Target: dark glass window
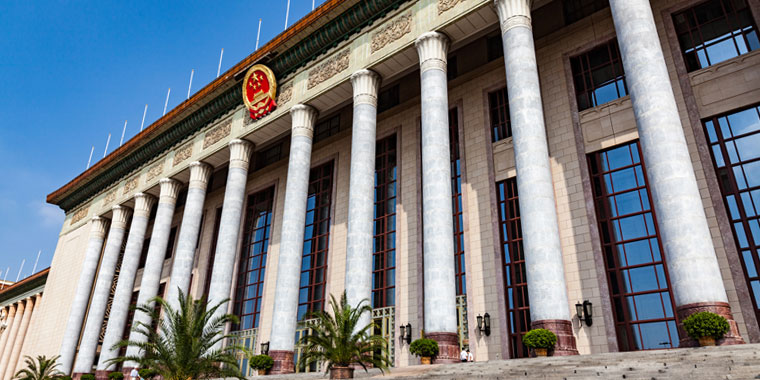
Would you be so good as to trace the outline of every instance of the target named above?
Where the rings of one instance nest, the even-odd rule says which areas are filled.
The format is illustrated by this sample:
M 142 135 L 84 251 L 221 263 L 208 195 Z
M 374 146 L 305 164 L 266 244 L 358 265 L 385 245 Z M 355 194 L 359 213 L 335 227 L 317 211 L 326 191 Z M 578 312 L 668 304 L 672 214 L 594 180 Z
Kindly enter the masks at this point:
M 262 151 L 256 152 L 255 157 L 255 161 L 254 170 L 258 170 L 263 168 L 276 162 L 284 158 L 284 141 L 280 141 Z
M 302 320 L 308 313 L 323 310 L 324 305 L 330 223 L 330 219 L 333 171 L 333 162 L 328 163 L 311 169 L 309 180 L 306 216 L 299 295 L 298 320 Z
M 579 111 L 598 106 L 627 95 L 627 89 L 624 72 L 617 41 L 612 40 L 585 53 L 570 59 L 578 108 Z
M 704 124 L 725 205 L 732 227 L 737 248 L 742 258 L 744 274 L 753 297 L 753 304 L 756 315 L 760 321 L 760 278 L 758 271 L 760 264 L 760 107 L 756 105 L 749 108 L 705 120 Z
M 206 298 L 208 297 L 213 270 L 217 243 L 220 226 L 222 210 L 222 207 L 218 207 L 215 214 L 213 235 L 210 249 L 209 254 L 209 258 L 206 273 L 203 296 Z
M 596 211 L 598 219 L 607 277 L 612 300 L 619 350 L 626 351 L 671 348 L 678 347 L 678 334 L 666 264 L 656 224 L 656 217 L 651 202 L 644 164 L 642 161 L 638 141 L 588 155 Z
M 143 245 L 139 262 L 138 269 L 142 269 L 144 268 L 146 264 L 147 256 L 151 239 L 149 236 L 148 238 L 144 239 Z
M 237 330 L 245 330 L 258 327 L 265 274 L 271 227 L 274 191 L 274 187 L 249 195 L 244 225 L 243 246 L 238 272 L 238 279 L 235 294 L 234 314 L 239 318 L 240 322 L 232 329 Z
M 525 261 L 522 238 L 520 215 L 516 178 L 514 177 L 497 183 L 496 187 L 499 204 L 499 223 L 505 292 L 507 319 L 508 337 L 510 344 L 510 358 L 521 358 L 528 357 L 529 351 L 522 341 L 523 336 L 529 331 L 531 322 L 526 273 Z
M 463 295 L 467 293 L 466 286 L 466 276 L 463 221 L 462 200 L 462 191 L 461 176 L 462 172 L 460 156 L 460 145 L 458 122 L 458 110 L 455 108 L 449 112 L 450 149 L 451 165 L 452 187 L 452 200 L 455 265 L 456 295 Z
M 458 69 L 457 55 L 453 55 L 447 58 L 446 73 L 447 71 L 447 80 L 451 80 L 456 78 L 459 74 Z
M 396 146 L 396 134 L 380 140 L 376 143 L 374 202 L 373 279 L 372 308 L 395 306 L 396 227 L 396 208 L 397 174 L 396 159 L 397 155 Z
M 221 188 L 225 186 L 226 184 L 228 172 L 228 167 L 225 167 L 212 174 L 208 188 L 209 193 Z
M 176 226 L 171 228 L 168 241 L 167 247 L 165 253 L 165 260 L 169 259 L 173 256 L 176 240 L 178 226 L 177 228 Z
M 398 83 L 392 86 L 379 92 L 378 99 L 378 113 L 381 113 L 399 104 L 400 104 L 400 87 Z
M 694 71 L 732 58 L 760 48 L 756 26 L 746 0 L 710 0 L 680 12 L 673 14 L 673 20 L 686 66 L 688 71 Z
M 608 0 L 563 0 L 563 6 L 565 25 L 568 25 L 584 18 L 606 7 L 609 5 Z
M 314 142 L 320 141 L 326 138 L 336 135 L 340 130 L 340 113 L 334 116 L 324 120 L 317 123 L 314 129 L 314 136 L 313 138 Z
M 489 93 L 489 98 L 490 118 L 493 143 L 512 136 L 509 111 L 508 95 L 506 86 L 505 88 Z
M 487 47 L 487 59 L 489 62 L 503 57 L 503 52 L 502 35 L 497 35 L 488 37 L 486 41 Z
M 134 316 L 138 298 L 139 294 L 139 290 L 137 291 L 133 291 L 130 301 L 130 306 L 127 312 L 127 317 L 122 334 L 122 340 L 128 340 L 131 332 L 132 323 Z M 127 348 L 122 346 L 119 350 L 119 356 L 123 357 L 126 353 Z M 118 366 L 122 366 L 124 363 L 118 363 Z

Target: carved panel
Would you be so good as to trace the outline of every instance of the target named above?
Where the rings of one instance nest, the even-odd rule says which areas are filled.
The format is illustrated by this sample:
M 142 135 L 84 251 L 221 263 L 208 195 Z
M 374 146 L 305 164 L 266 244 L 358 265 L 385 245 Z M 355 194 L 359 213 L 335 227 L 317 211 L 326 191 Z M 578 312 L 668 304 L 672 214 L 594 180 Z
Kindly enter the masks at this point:
M 349 68 L 350 50 L 346 49 L 326 61 L 313 70 L 309 71 L 307 88 L 311 89 L 316 86 L 331 78 L 337 74 Z
M 403 36 L 411 32 L 412 22 L 412 16 L 411 12 L 407 12 L 407 13 L 390 22 L 381 28 L 374 34 L 372 35 L 371 48 L 371 53 L 374 53 L 391 43 L 399 39 Z
M 203 149 L 205 149 L 211 146 L 229 135 L 231 131 L 231 124 L 233 120 L 229 119 L 222 124 L 216 127 L 207 132 L 204 138 Z
M 193 148 L 193 143 L 190 143 L 185 146 L 177 150 L 174 156 L 173 161 L 173 166 L 176 166 L 191 157 Z
M 293 89 L 293 84 L 292 82 L 288 84 L 281 87 L 280 90 L 279 94 L 277 98 L 277 104 L 279 105 L 287 103 L 292 99 Z
M 85 218 L 88 214 L 89 210 L 89 205 L 79 209 L 73 216 L 70 223 L 72 225 L 80 221 Z
M 154 165 L 148 170 L 147 177 L 146 181 L 150 181 L 161 175 L 163 171 L 164 167 L 164 162 L 166 161 L 162 161 Z
M 107 205 L 111 204 L 116 198 L 117 192 L 116 190 L 113 190 L 106 195 L 104 199 L 104 206 Z
M 459 3 L 463 1 L 464 0 L 439 0 L 438 3 L 438 13 L 439 15 L 449 10 Z
M 137 176 L 125 182 L 124 190 L 123 194 L 126 195 L 135 190 L 137 186 L 139 178 L 139 176 Z

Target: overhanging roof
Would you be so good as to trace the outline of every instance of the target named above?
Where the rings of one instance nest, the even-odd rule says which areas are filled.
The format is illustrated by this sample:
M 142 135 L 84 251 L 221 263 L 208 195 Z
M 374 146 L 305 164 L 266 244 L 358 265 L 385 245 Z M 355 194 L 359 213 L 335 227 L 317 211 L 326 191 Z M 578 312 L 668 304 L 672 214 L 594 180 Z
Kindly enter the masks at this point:
M 50 270 L 50 268 L 46 268 L 41 271 L 34 274 L 1 290 L 0 291 L 0 304 L 4 304 L 4 301 L 23 294 L 45 284 Z

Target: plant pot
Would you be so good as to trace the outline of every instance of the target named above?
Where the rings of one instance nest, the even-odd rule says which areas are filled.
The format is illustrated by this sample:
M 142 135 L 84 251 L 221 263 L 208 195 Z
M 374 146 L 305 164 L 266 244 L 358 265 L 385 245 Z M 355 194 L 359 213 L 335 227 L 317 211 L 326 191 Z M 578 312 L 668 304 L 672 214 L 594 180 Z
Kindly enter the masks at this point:
M 330 369 L 330 379 L 348 379 L 353 378 L 354 368 L 352 367 L 339 367 L 335 366 Z
M 534 348 L 534 351 L 536 355 L 536 357 L 547 357 L 548 355 L 548 349 L 546 348 Z
M 716 344 L 716 339 L 711 336 L 704 336 L 706 337 L 701 337 L 698 339 L 700 346 L 704 347 L 707 346 L 715 346 Z
M 423 357 L 420 357 L 421 364 L 426 365 L 430 365 L 431 363 L 431 357 L 421 356 Z
M 257 372 L 258 376 L 265 376 L 267 371 L 267 369 L 257 369 Z

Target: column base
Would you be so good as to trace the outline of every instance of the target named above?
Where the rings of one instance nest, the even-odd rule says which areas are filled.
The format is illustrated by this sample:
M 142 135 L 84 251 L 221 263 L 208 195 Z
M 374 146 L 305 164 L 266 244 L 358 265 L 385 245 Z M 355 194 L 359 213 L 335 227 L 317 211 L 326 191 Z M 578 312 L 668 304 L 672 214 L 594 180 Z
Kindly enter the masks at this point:
M 98 370 L 95 372 L 96 380 L 109 380 L 108 375 L 114 371 L 102 370 Z
M 729 345 L 746 344 L 739 332 L 737 324 L 733 318 L 729 304 L 724 302 L 700 302 L 679 306 L 675 308 L 680 322 L 694 313 L 706 311 L 714 313 L 724 317 L 728 321 L 730 328 L 728 332 L 720 339 L 716 340 L 716 346 Z M 698 341 L 688 336 L 681 322 L 677 325 L 680 338 L 679 347 L 699 347 Z
M 435 340 L 438 344 L 439 348 L 439 354 L 433 359 L 436 364 L 455 363 L 459 362 L 459 339 L 457 333 L 441 332 L 426 332 L 424 337 Z
M 552 331 L 557 337 L 557 342 L 554 348 L 551 352 L 551 356 L 568 356 L 579 355 L 576 344 L 576 340 L 573 332 L 572 323 L 568 320 L 540 320 L 531 322 L 531 328 L 534 329 L 541 328 Z
M 273 358 L 274 363 L 269 373 L 273 375 L 282 374 L 289 374 L 295 372 L 294 361 L 293 362 L 294 351 L 274 350 L 269 351 L 269 356 Z

